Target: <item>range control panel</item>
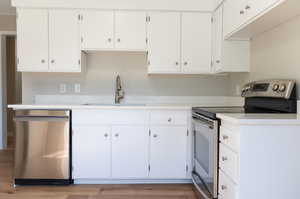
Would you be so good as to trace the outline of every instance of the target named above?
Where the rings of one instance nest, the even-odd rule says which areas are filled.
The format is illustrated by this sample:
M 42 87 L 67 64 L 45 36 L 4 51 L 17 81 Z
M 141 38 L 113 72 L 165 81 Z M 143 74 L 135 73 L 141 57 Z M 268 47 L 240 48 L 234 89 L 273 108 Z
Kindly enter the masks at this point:
M 296 84 L 297 83 L 293 80 L 265 80 L 261 81 L 257 81 L 251 82 L 245 85 L 242 89 L 242 97 L 267 97 L 282 98 L 289 99 Z

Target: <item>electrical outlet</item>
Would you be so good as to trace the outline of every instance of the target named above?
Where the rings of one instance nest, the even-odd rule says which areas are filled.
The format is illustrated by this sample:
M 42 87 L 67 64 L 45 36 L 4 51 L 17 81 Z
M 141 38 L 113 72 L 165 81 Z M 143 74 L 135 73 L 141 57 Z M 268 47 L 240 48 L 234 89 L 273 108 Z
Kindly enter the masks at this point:
M 62 93 L 60 94 L 66 93 L 66 84 L 60 84 L 59 87 L 59 93 Z
M 77 84 L 74 84 L 74 92 L 76 93 L 80 93 L 81 91 L 81 86 L 78 82 Z

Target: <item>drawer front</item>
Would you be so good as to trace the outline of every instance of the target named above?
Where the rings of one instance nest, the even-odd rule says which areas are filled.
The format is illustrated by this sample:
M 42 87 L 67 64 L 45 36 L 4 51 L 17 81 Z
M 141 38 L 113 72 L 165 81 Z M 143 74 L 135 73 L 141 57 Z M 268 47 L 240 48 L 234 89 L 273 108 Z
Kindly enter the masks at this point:
M 157 110 L 159 111 L 151 111 L 150 114 L 150 122 L 151 124 L 160 125 L 186 125 L 187 123 L 187 111 L 161 111 Z
M 237 185 L 236 185 L 220 170 L 219 171 L 219 198 L 226 199 L 237 199 L 237 194 L 238 188 L 237 190 Z
M 148 123 L 148 112 L 145 110 L 76 110 L 72 111 L 72 118 L 73 124 L 77 125 L 78 124 L 84 125 L 85 124 L 93 124 L 97 125 L 102 124 L 110 124 L 125 125 L 129 124 L 144 125 Z
M 239 166 L 239 158 L 238 154 L 232 151 L 227 147 L 223 144 L 220 144 L 220 156 L 219 158 L 220 164 L 219 164 L 221 169 L 236 183 L 238 182 Z
M 235 132 L 227 128 L 221 126 L 220 129 L 220 142 L 226 145 L 233 150 L 237 152 L 239 152 L 239 133 L 237 132 Z

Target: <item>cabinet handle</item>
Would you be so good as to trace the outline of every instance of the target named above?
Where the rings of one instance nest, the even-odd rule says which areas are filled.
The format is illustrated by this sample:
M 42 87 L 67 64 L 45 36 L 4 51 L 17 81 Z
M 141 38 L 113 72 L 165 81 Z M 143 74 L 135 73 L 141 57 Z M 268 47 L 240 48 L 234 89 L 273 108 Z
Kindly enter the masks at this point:
M 251 6 L 248 5 L 244 8 L 247 10 L 251 9 Z
M 41 63 L 45 63 L 45 60 L 43 59 L 42 58 Z
M 104 137 L 107 138 L 108 136 L 107 132 L 105 135 L 104 133 Z
M 154 134 L 153 137 L 156 138 L 159 136 L 156 134 Z
M 229 136 L 225 135 L 222 136 L 223 140 L 225 140 L 229 138 Z
M 220 60 L 217 60 L 216 63 L 219 64 L 220 62 Z
M 168 122 L 171 122 L 172 120 L 172 118 L 170 118 L 169 117 Z
M 227 188 L 227 186 L 223 185 L 221 185 L 221 189 L 224 190 L 228 189 Z
M 117 42 L 121 42 L 121 39 L 119 38 L 118 37 Z
M 240 12 L 241 16 L 242 15 L 246 12 L 242 10 Z
M 51 63 L 54 64 L 55 62 L 55 60 L 51 60 Z
M 184 65 L 187 66 L 188 64 L 188 62 L 184 62 Z
M 108 38 L 108 42 L 111 42 L 113 40 L 110 38 Z
M 115 134 L 115 137 L 119 137 L 119 134 Z
M 179 64 L 179 62 L 175 62 L 175 65 L 178 66 Z
M 226 157 L 222 157 L 222 161 L 227 161 L 229 159 Z

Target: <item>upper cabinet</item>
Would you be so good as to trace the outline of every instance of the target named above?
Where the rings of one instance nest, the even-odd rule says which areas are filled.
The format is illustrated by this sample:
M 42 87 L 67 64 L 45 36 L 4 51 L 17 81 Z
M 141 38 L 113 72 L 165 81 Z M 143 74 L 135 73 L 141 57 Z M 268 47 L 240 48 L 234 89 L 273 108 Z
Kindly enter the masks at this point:
M 182 37 L 181 42 L 182 50 L 181 54 L 182 54 L 181 64 L 183 73 L 192 73 L 207 74 L 211 73 L 211 51 L 212 33 L 211 18 L 211 14 L 207 13 L 182 13 Z
M 202 74 L 211 73 L 211 14 L 205 13 L 182 13 L 154 12 L 149 14 L 148 27 L 148 38 L 149 42 L 148 47 L 148 55 L 149 73 L 155 73 L 194 74 Z
M 83 11 L 81 15 L 81 32 L 82 50 L 107 50 L 140 51 L 146 51 L 146 12 L 130 11 Z
M 148 41 L 149 39 L 148 48 L 148 62 L 149 66 L 148 71 L 150 73 L 178 73 L 181 71 L 180 60 L 180 34 L 181 30 L 180 19 L 180 13 L 162 12 L 155 12 L 149 13 L 148 26 Z
M 252 37 L 262 33 L 300 14 L 300 1 L 294 0 L 226 0 L 224 3 L 224 36 L 226 39 L 231 38 L 244 38 L 248 39 Z
M 226 41 L 223 37 L 223 6 L 220 6 L 215 12 L 213 18 L 213 59 L 212 64 L 213 62 L 213 68 L 215 73 L 234 72 L 250 72 L 250 41 L 234 40 L 230 40 Z
M 17 30 L 17 37 L 18 35 L 17 44 L 18 63 L 17 67 L 18 71 L 48 71 L 49 67 L 48 60 L 48 14 L 47 10 L 29 9 L 18 9 Z
M 81 35 L 82 49 L 85 50 L 113 49 L 114 47 L 114 13 L 111 11 L 83 11 L 81 14 Z
M 71 10 L 50 10 L 50 11 L 42 9 L 18 9 L 17 30 L 18 39 L 17 43 L 18 55 L 18 71 L 25 72 L 81 72 L 81 60 L 80 45 L 78 12 Z

